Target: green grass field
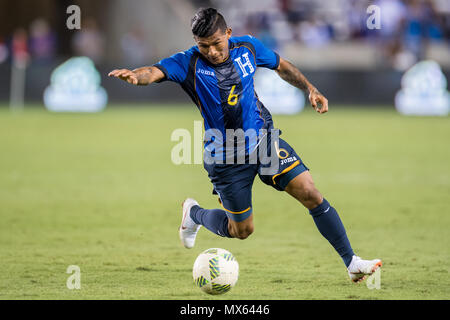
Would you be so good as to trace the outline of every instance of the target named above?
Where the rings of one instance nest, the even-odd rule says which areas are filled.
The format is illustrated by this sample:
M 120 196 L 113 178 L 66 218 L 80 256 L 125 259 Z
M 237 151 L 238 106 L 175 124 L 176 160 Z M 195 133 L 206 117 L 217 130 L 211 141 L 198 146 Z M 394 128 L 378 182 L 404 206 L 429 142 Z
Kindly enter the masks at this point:
M 201 118 L 194 106 L 112 107 L 100 114 L 51 114 L 41 107 L 29 108 L 21 114 L 13 114 L 4 106 L 0 110 L 0 299 L 416 299 L 450 299 L 450 118 L 402 117 L 391 109 L 337 108 L 322 116 L 309 109 L 296 116 L 274 116 L 276 126 L 283 130 L 283 136 L 296 150 L 310 168 L 317 187 L 339 212 L 355 252 L 364 258 L 381 258 L 384 262 L 381 274 L 381 289 L 369 290 L 365 283 L 351 284 L 341 259 L 317 230 L 307 210 L 286 194 L 273 190 L 256 178 L 253 193 L 255 232 L 246 240 L 219 238 L 205 229 L 200 230 L 195 249 L 187 250 L 181 246 L 177 234 L 181 213 L 181 201 L 188 196 L 196 198 L 203 207 L 218 207 L 217 198 L 211 195 L 212 187 L 202 165 L 174 165 L 171 161 L 171 150 L 176 143 L 169 139 L 175 128 L 193 129 L 193 121 Z M 240 262 L 240 277 L 236 288 L 222 296 L 208 296 L 194 286 L 191 269 L 197 254 L 210 247 L 221 247 L 231 251 Z M 78 265 L 81 270 L 81 290 L 69 290 L 66 286 L 68 265 Z

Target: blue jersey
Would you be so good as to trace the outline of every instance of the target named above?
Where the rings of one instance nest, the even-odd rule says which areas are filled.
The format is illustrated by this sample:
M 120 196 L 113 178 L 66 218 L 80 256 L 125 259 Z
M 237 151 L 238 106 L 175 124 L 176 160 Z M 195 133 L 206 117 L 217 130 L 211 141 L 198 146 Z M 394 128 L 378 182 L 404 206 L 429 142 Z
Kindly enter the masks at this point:
M 245 132 L 258 132 L 262 129 L 270 130 L 273 126 L 272 118 L 269 112 L 259 100 L 254 88 L 254 82 L 253 77 L 257 67 L 264 67 L 275 70 L 279 65 L 280 59 L 278 54 L 267 48 L 257 39 L 251 36 L 231 37 L 229 41 L 229 58 L 221 64 L 212 64 L 201 55 L 196 45 L 186 51 L 178 53 L 155 64 L 165 75 L 165 79 L 179 84 L 198 107 L 203 118 L 205 130 L 214 129 L 219 131 L 223 138 L 220 143 L 224 149 L 228 129 L 241 129 Z M 248 139 L 245 143 L 245 150 L 247 154 L 254 150 L 258 142 L 254 139 Z M 217 137 L 210 138 L 206 137 L 205 148 Z

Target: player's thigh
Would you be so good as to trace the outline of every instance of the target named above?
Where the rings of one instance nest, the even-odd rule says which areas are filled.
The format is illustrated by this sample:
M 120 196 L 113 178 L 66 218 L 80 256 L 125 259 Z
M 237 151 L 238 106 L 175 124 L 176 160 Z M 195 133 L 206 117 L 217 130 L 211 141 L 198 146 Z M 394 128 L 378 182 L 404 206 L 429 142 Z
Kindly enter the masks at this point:
M 273 173 L 264 176 L 261 169 L 268 166 L 261 165 L 259 172 L 261 180 L 265 183 L 280 191 L 285 191 L 298 200 L 306 207 L 310 209 L 317 207 L 322 201 L 322 197 L 319 191 L 315 188 L 313 180 L 308 168 L 293 148 L 287 142 L 280 138 L 277 140 L 270 143 L 271 152 L 275 151 L 278 156 L 278 162 Z M 269 166 L 273 166 L 272 162 Z
M 229 186 L 229 188 L 220 190 L 217 191 L 220 197 L 220 201 L 224 210 L 225 210 L 228 217 L 229 232 L 232 237 L 243 239 L 247 238 L 254 231 L 253 220 L 253 210 L 251 200 L 251 186 L 241 186 L 240 188 L 238 183 Z M 226 189 L 232 189 L 231 191 Z
M 309 171 L 308 168 L 296 152 L 287 142 L 280 138 L 275 141 L 271 141 L 269 145 L 270 149 L 267 152 L 271 154 L 275 152 L 278 157 L 271 158 L 269 163 L 260 164 L 258 171 L 260 178 L 263 182 L 279 191 L 285 191 L 290 182 L 295 178 L 304 172 Z
M 254 179 L 257 173 L 257 165 L 243 164 L 241 165 L 235 164 L 233 165 L 221 165 L 205 166 L 213 183 L 215 192 L 219 195 L 220 202 L 229 219 L 229 231 L 231 236 L 242 239 L 247 238 L 254 230 L 252 214 L 252 188 Z

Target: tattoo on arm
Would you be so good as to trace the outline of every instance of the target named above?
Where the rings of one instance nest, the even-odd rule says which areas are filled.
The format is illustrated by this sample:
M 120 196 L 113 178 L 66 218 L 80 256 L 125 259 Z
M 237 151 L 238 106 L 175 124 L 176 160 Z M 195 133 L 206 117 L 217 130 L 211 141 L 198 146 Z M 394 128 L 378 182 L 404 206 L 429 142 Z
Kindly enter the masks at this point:
M 152 81 L 152 67 L 143 67 L 133 70 L 133 71 L 136 75 L 138 79 L 138 85 L 147 85 L 151 83 Z
M 284 60 L 280 68 L 277 72 L 281 78 L 290 84 L 306 92 L 309 91 L 314 91 L 318 92 L 316 88 L 310 84 L 306 78 L 300 71 L 300 70 L 293 65 L 289 61 Z
M 133 71 L 138 79 L 138 85 L 148 85 L 152 83 L 162 81 L 165 77 L 165 75 L 161 70 L 154 66 L 150 66 L 148 67 L 144 67 L 133 70 Z

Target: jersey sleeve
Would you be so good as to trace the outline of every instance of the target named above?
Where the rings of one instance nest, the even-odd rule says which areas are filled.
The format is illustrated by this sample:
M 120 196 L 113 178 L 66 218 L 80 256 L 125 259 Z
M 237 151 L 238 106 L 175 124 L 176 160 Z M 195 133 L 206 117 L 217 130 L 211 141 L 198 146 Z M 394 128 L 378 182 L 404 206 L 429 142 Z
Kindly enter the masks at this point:
M 189 62 L 192 55 L 191 49 L 187 51 L 180 52 L 173 55 L 167 58 L 163 59 L 157 63 L 153 65 L 159 69 L 164 73 L 165 77 L 162 81 L 166 81 L 166 80 L 175 82 L 180 83 L 184 81 L 187 75 L 188 70 L 189 66 Z
M 263 67 L 271 69 L 275 69 L 278 68 L 280 61 L 280 56 L 275 52 L 265 46 L 261 41 L 256 38 L 249 35 L 249 41 L 253 46 L 255 50 L 256 56 L 256 61 L 257 67 Z

